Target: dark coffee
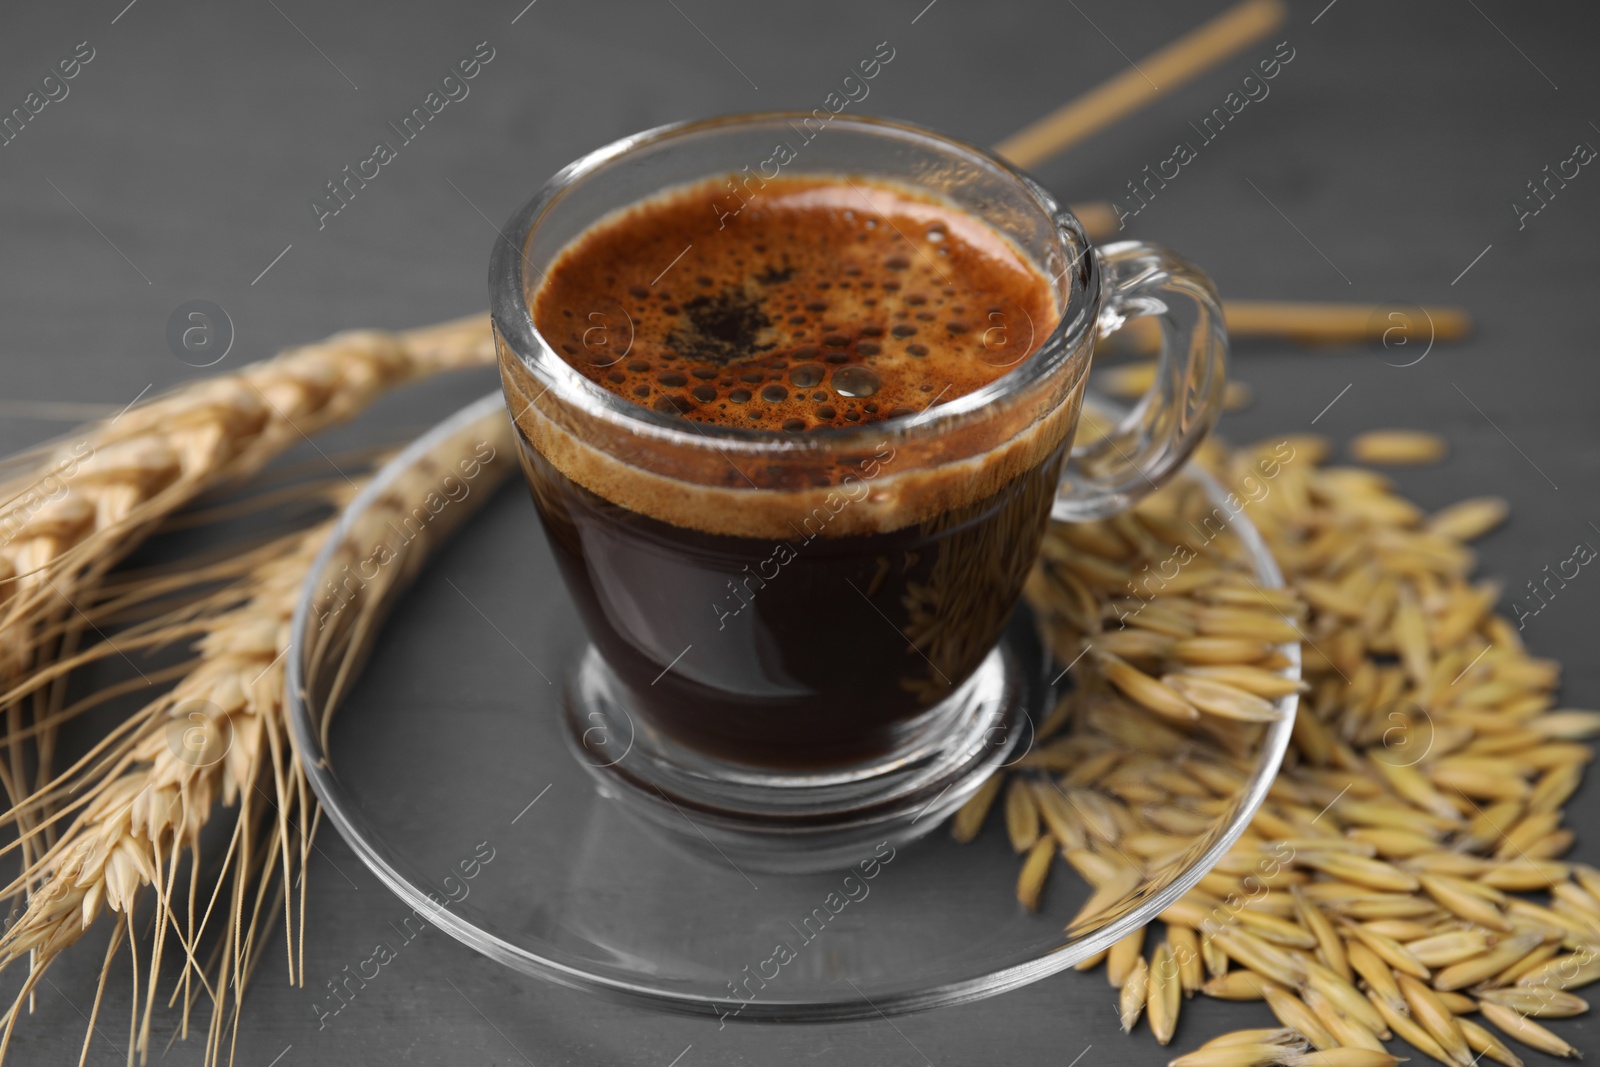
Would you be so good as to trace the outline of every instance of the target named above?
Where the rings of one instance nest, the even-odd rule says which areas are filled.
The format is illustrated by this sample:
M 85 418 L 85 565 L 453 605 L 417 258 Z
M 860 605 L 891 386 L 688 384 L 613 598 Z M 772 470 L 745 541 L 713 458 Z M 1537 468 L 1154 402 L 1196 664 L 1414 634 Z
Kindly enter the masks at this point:
M 684 481 L 630 464 L 625 454 L 588 448 L 534 407 L 540 392 L 515 361 L 502 361 L 507 394 L 522 433 L 524 469 L 562 571 L 600 653 L 633 694 L 644 724 L 716 756 L 759 766 L 826 767 L 866 760 L 895 748 L 909 723 L 955 691 L 994 647 L 1038 548 L 1057 485 L 1070 420 L 1046 417 L 979 455 L 903 456 L 886 433 L 881 443 L 820 467 L 747 465 Z M 599 222 L 558 254 L 531 304 L 540 334 L 590 381 L 641 406 L 703 425 L 816 434 L 895 419 L 979 390 L 1025 358 L 1054 329 L 1057 313 L 1050 281 L 990 226 L 946 203 L 884 182 L 788 178 L 766 183 L 733 218 L 722 181 L 671 191 Z

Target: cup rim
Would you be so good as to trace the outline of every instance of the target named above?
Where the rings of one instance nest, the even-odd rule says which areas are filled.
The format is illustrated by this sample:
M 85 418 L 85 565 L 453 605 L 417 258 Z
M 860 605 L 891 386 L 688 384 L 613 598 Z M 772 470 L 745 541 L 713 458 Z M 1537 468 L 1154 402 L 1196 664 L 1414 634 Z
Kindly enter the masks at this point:
M 746 454 L 795 455 L 858 449 L 868 443 L 932 436 L 956 423 L 974 419 L 987 406 L 1033 386 L 1078 357 L 1069 387 L 1076 390 L 1089 370 L 1088 334 L 1096 327 L 1102 299 L 1098 258 L 1079 220 L 1029 176 L 993 152 L 912 122 L 866 115 L 836 115 L 829 121 L 967 154 L 1007 175 L 1055 229 L 1057 241 L 1070 245 L 1075 241 L 1084 250 L 1051 283 L 1074 271 L 1069 301 L 1050 336 L 1020 363 L 981 388 L 910 415 L 844 428 L 826 428 L 805 434 L 724 426 L 663 414 L 603 389 L 568 364 L 537 328 L 525 292 L 526 247 L 535 229 L 571 188 L 627 154 L 668 141 L 742 125 L 753 126 L 812 117 L 810 112 L 795 109 L 738 113 L 666 124 L 629 135 L 586 153 L 556 172 L 532 197 L 512 214 L 493 247 L 488 278 L 492 326 L 499 338 L 547 392 L 605 420 L 662 443 L 698 447 L 711 446 Z

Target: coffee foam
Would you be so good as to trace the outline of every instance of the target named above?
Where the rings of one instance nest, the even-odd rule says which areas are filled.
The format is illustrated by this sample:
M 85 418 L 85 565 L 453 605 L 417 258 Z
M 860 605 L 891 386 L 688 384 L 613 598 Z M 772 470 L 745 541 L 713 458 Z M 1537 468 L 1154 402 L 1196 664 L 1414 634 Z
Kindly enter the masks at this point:
M 743 203 L 714 181 L 669 191 L 620 211 L 589 228 L 555 257 L 531 304 L 536 327 L 564 360 L 597 385 L 631 402 L 708 424 L 790 433 L 846 427 L 902 416 L 982 388 L 1027 356 L 1056 324 L 1052 287 L 1012 242 L 976 218 L 913 190 L 857 178 L 784 178 L 748 191 L 749 202 L 730 218 L 725 203 Z
M 821 432 L 889 420 L 973 391 L 1001 376 L 1048 336 L 1058 317 L 1051 284 L 1006 237 L 950 204 L 886 183 L 855 179 L 784 179 L 766 184 L 739 216 L 718 230 L 712 197 L 728 198 L 719 182 L 670 191 L 600 221 L 558 254 L 533 301 L 536 326 L 575 370 L 613 393 L 691 422 L 756 429 Z M 673 525 L 718 534 L 792 541 L 893 531 L 985 499 L 1051 456 L 1073 426 L 1080 399 L 1053 382 L 991 418 L 928 441 L 898 441 L 890 421 L 880 442 L 847 457 L 754 460 L 706 446 L 688 458 L 649 438 L 616 432 L 544 391 L 515 357 L 502 349 L 501 369 L 517 424 L 528 443 L 561 473 L 607 501 Z M 1028 326 L 986 348 L 975 320 L 998 306 Z M 627 353 L 597 344 L 596 323 L 615 347 L 619 309 L 628 317 Z M 701 323 L 683 324 L 694 291 L 706 296 Z M 574 299 L 606 304 L 599 321 L 568 306 Z M 864 371 L 878 379 L 871 396 L 849 395 Z M 666 299 L 635 279 L 655 271 Z M 801 302 L 807 287 L 826 298 Z M 743 387 L 753 395 L 745 401 L 729 394 Z

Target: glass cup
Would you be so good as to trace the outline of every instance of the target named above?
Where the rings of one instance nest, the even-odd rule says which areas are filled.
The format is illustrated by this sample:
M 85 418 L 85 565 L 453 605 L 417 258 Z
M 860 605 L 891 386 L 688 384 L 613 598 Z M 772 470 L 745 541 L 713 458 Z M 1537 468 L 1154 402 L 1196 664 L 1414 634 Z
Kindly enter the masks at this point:
M 567 736 L 606 794 L 691 847 L 762 869 L 803 870 L 849 865 L 881 842 L 903 843 L 933 828 L 1026 743 L 1044 668 L 1025 640 L 1002 639 L 1048 522 L 1101 518 L 1127 508 L 1168 479 L 1206 435 L 1219 412 L 1227 349 L 1220 306 L 1208 278 L 1167 250 L 1133 241 L 1092 248 L 1078 221 L 1032 180 L 989 153 L 905 122 L 839 115 L 820 128 L 807 113 L 766 113 L 671 125 L 623 139 L 569 164 L 509 221 L 491 259 L 490 297 L 503 389 L 518 434 L 520 458 L 548 539 L 592 642 L 567 680 Z M 987 386 L 916 413 L 854 428 L 795 434 L 713 426 L 631 402 L 588 381 L 538 332 L 529 307 L 551 261 L 592 224 L 653 194 L 734 174 L 754 197 L 769 174 L 866 177 L 930 194 L 1007 236 L 1052 283 L 1060 320 L 1042 341 L 1003 307 L 985 333 L 985 356 L 1010 368 Z M 1093 441 L 1073 443 L 1095 338 L 1146 315 L 1159 321 L 1163 342 L 1154 386 L 1121 423 Z M 625 278 L 616 299 L 572 312 L 591 324 L 580 359 L 621 359 L 632 339 Z

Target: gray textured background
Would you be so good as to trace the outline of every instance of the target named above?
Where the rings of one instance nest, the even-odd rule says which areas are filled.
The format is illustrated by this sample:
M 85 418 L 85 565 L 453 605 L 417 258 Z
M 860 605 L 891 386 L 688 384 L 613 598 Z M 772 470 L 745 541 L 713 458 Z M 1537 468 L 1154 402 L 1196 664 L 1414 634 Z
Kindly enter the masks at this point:
M 738 110 L 817 106 L 853 63 L 886 38 L 897 48 L 864 110 L 918 121 L 983 144 L 999 139 L 1222 9 L 1222 3 L 920 0 L 770 5 L 694 0 L 616 4 L 565 0 L 317 5 L 301 0 L 206 4 L 174 0 L 11 6 L 0 18 L 0 109 L 9 110 L 78 41 L 89 40 L 96 57 L 0 156 L 0 446 L 9 451 L 65 430 L 36 401 L 121 405 L 197 373 L 168 352 L 164 324 L 176 305 L 200 297 L 225 306 L 238 332 L 222 370 L 344 327 L 418 325 L 482 307 L 491 228 L 562 163 L 615 137 L 664 122 Z M 1227 297 L 1462 302 L 1478 317 L 1476 337 L 1400 370 L 1367 349 L 1310 353 L 1266 345 L 1240 349 L 1234 373 L 1257 389 L 1257 404 L 1223 424 L 1235 440 L 1314 426 L 1339 442 L 1366 428 L 1410 424 L 1446 434 L 1454 451 L 1444 466 L 1399 474 L 1404 490 L 1428 507 L 1487 492 L 1510 498 L 1516 518 L 1481 545 L 1484 567 L 1515 590 L 1596 533 L 1592 494 L 1600 464 L 1592 319 L 1600 178 L 1590 166 L 1519 232 L 1509 203 L 1582 139 L 1600 146 L 1595 12 L 1579 2 L 1518 6 L 1502 0 L 1295 2 L 1286 30 L 1296 59 L 1132 224 L 1129 233 L 1166 242 L 1208 268 Z M 1146 1034 L 1121 1038 L 1101 976 L 1062 976 L 989 1002 L 884 1023 L 731 1027 L 613 1007 L 512 974 L 430 931 L 330 1028 L 318 1033 L 309 993 L 286 989 L 271 958 L 251 989 L 237 1059 L 245 1067 L 364 1063 L 633 1064 L 682 1066 L 747 1063 L 1066 1063 L 1159 1063 L 1168 1057 Z M 1036 173 L 1065 199 L 1108 197 L 1158 159 L 1271 48 L 1264 43 Z M 481 40 L 497 53 L 471 87 L 320 233 L 306 202 Z M 315 977 L 365 953 L 364 919 L 389 898 L 332 833 L 312 874 L 306 971 Z M 1567 704 L 1600 702 L 1600 671 L 1592 654 L 1600 579 L 1583 575 L 1527 627 L 1532 650 L 1565 662 Z M 75 1063 L 98 955 L 91 947 L 59 968 L 13 1043 L 17 1064 Z M 490 387 L 481 374 L 412 391 L 336 438 L 342 444 L 393 439 Z M 1180 1026 L 1181 1046 L 1266 1017 L 1259 1009 L 1206 1003 Z M 126 1039 L 127 980 L 113 979 L 92 1063 L 114 1063 Z M 1600 839 L 1584 831 L 1600 795 L 1592 780 L 1574 803 L 1580 858 L 1600 859 Z M 1580 1020 L 1560 1027 L 1577 1045 L 1596 1047 Z M 199 1062 L 194 1042 L 174 1045 L 167 1062 Z

